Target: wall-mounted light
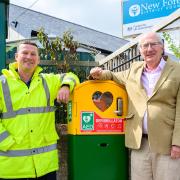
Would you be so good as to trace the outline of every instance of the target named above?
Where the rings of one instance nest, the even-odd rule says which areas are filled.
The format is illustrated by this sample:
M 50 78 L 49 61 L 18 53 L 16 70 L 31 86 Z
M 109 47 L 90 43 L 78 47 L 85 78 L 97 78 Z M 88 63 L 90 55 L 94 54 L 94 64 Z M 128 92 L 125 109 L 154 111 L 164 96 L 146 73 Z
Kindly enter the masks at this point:
M 11 24 L 16 28 L 18 24 L 18 22 L 16 21 L 12 21 Z

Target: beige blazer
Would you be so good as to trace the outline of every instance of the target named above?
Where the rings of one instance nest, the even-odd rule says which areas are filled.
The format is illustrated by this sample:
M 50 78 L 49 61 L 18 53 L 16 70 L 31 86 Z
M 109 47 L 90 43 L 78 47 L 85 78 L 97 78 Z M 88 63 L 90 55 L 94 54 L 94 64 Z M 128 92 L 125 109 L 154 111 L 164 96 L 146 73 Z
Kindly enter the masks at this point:
M 128 94 L 128 113 L 126 122 L 125 141 L 126 147 L 134 149 L 139 149 L 141 144 L 142 132 L 142 127 L 143 117 L 146 110 L 148 115 L 148 134 L 149 144 L 152 151 L 157 153 L 164 154 L 169 154 L 172 145 L 176 145 L 180 146 L 180 64 L 172 61 L 168 59 L 166 64 L 158 81 L 154 89 L 152 96 L 148 97 L 141 83 L 141 76 L 143 69 L 144 65 L 144 61 L 132 63 L 132 66 L 127 71 L 113 73 L 107 70 L 103 71 L 101 79 L 105 80 L 110 79 L 125 86 Z

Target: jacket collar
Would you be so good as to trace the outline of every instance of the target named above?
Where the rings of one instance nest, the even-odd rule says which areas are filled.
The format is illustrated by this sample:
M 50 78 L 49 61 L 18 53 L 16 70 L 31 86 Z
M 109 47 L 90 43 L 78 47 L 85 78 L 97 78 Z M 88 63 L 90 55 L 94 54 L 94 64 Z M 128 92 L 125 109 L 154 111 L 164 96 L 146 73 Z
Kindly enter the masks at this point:
M 154 95 L 164 82 L 165 82 L 168 77 L 170 73 L 174 68 L 173 64 L 170 60 L 169 57 L 166 61 L 165 67 L 164 68 L 159 79 L 156 84 L 151 97 Z
M 141 64 L 135 76 L 136 76 L 137 83 L 140 88 L 140 90 L 144 96 L 148 98 L 149 100 L 157 91 L 161 86 L 167 78 L 170 73 L 174 68 L 172 61 L 168 58 L 167 57 L 163 57 L 163 58 L 166 62 L 166 63 L 163 69 L 160 77 L 156 84 L 151 97 L 149 97 L 149 98 L 148 97 L 144 88 L 141 82 L 141 79 L 142 73 L 144 69 L 144 63 Z
M 17 71 L 18 65 L 18 63 L 16 62 L 12 63 L 10 63 L 9 66 L 9 70 L 5 69 L 2 70 L 2 72 L 5 76 L 10 77 L 12 77 L 20 79 L 20 77 Z M 32 77 L 33 78 L 39 75 L 39 74 L 43 69 L 39 66 L 37 66 Z

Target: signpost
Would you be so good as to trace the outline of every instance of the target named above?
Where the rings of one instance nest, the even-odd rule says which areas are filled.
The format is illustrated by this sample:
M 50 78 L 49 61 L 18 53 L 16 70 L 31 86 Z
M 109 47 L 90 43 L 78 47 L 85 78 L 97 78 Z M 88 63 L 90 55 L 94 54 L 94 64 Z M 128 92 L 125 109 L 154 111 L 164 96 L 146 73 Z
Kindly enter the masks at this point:
M 1 71 L 4 67 L 5 69 L 6 61 L 6 42 L 7 32 L 7 28 L 8 10 L 9 0 L 0 0 L 0 69 Z

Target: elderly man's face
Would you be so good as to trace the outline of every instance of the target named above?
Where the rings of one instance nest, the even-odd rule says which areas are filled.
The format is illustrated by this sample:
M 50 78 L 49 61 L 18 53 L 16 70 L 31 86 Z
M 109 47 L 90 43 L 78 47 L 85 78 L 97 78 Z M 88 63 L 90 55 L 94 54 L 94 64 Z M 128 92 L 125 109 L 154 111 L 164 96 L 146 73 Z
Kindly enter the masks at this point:
M 144 60 L 147 64 L 153 63 L 154 64 L 159 64 L 160 61 L 164 50 L 164 47 L 162 43 L 161 45 L 161 43 L 157 37 L 154 33 L 150 33 L 142 37 L 142 38 L 140 42 L 140 53 Z
M 28 72 L 33 73 L 36 67 L 39 63 L 40 62 L 39 59 L 38 51 L 37 47 L 34 46 L 29 44 L 21 44 L 19 48 L 19 50 L 16 54 L 15 58 L 18 63 L 18 70 L 25 72 Z

